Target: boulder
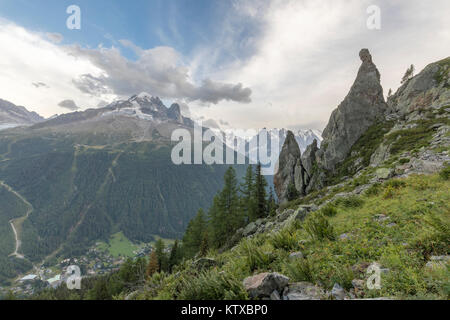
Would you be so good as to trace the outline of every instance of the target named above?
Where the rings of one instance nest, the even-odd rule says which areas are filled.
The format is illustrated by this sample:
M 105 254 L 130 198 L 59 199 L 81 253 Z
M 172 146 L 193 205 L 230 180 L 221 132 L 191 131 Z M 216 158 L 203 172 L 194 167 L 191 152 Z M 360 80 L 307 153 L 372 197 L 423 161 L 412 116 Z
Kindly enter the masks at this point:
M 247 225 L 244 229 L 242 233 L 244 237 L 246 237 L 250 235 L 255 233 L 258 227 L 255 222 L 251 222 L 251 223 Z
M 346 296 L 346 293 L 344 289 L 337 283 L 335 283 L 332 289 L 331 293 L 332 297 L 336 300 L 344 300 Z
M 384 180 L 388 179 L 392 177 L 394 172 L 393 171 L 392 169 L 384 168 L 380 168 L 376 170 L 375 175 L 378 179 Z
M 281 300 L 281 298 L 277 290 L 275 290 L 271 293 L 270 297 L 270 300 Z
M 298 282 L 289 285 L 285 289 L 283 293 L 283 300 L 319 300 L 325 297 L 325 292 L 320 287 L 316 286 L 311 283 L 307 282 Z
M 250 298 L 259 298 L 270 297 L 275 290 L 281 293 L 289 282 L 289 278 L 281 274 L 277 273 L 261 273 L 256 275 L 245 278 L 243 282 L 244 287 L 247 291 Z

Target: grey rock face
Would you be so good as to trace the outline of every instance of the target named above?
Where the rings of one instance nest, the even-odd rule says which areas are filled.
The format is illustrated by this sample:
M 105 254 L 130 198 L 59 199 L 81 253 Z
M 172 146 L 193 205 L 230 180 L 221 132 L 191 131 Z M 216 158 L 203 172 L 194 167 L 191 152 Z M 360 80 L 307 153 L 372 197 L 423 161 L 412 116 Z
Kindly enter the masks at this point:
M 383 94 L 383 90 L 380 83 L 380 74 L 375 65 L 372 61 L 372 57 L 367 49 L 361 49 L 360 56 L 362 63 L 355 81 L 348 94 L 336 110 L 333 111 L 328 124 L 323 133 L 323 140 L 322 145 L 324 148 L 320 150 L 321 164 L 326 170 L 334 170 L 336 165 L 345 159 L 354 143 L 358 140 L 367 129 L 377 121 L 384 119 L 384 113 L 387 109 L 387 105 L 384 100 Z
M 278 168 L 274 177 L 274 182 L 275 190 L 279 199 L 281 203 L 287 201 L 287 194 L 288 188 L 290 184 L 295 184 L 295 180 L 296 170 L 302 170 L 298 166 L 298 161 L 300 160 L 301 154 L 299 147 L 292 132 L 288 130 L 287 136 L 281 151 L 278 162 Z
M 332 295 L 334 299 L 339 300 L 344 300 L 346 296 L 346 293 L 344 289 L 337 283 L 335 283 L 332 289 L 331 294 Z
M 243 284 L 248 293 L 251 298 L 266 298 L 271 296 L 274 291 L 282 292 L 288 283 L 289 282 L 289 278 L 285 276 L 278 273 L 261 273 L 254 276 L 248 277 L 244 279 Z
M 449 63 L 450 57 L 442 60 L 428 65 L 417 75 L 403 84 L 397 91 L 388 101 L 391 108 L 400 115 L 404 115 L 410 118 L 414 113 L 416 111 L 429 108 L 435 105 L 438 106 L 442 106 L 446 104 L 450 101 L 450 90 L 447 89 L 450 87 L 450 70 Z

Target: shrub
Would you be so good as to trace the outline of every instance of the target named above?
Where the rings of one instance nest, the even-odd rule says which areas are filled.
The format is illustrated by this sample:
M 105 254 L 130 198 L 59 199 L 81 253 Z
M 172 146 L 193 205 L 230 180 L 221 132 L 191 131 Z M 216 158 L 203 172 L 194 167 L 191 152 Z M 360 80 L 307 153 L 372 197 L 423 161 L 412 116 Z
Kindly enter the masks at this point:
M 291 280 L 296 282 L 301 281 L 303 281 L 314 282 L 315 278 L 315 273 L 312 265 L 309 261 L 308 259 L 299 259 L 301 260 L 296 260 L 293 262 L 286 264 L 287 274 Z
M 287 191 L 287 200 L 290 201 L 291 201 L 299 197 L 299 194 L 294 184 L 292 183 L 291 182 L 288 186 Z
M 335 201 L 336 205 L 340 205 L 346 208 L 357 208 L 362 206 L 364 202 L 362 199 L 357 196 L 349 196 L 351 197 L 339 198 Z
M 388 185 L 383 194 L 383 199 L 390 199 L 394 197 L 395 193 L 395 188 L 390 185 Z
M 386 187 L 392 187 L 394 189 L 399 189 L 406 186 L 406 183 L 403 181 L 399 179 L 392 179 L 388 181 L 385 184 Z
M 381 185 L 378 183 L 376 183 L 372 185 L 365 191 L 365 195 L 370 197 L 371 196 L 375 196 L 379 194 L 381 189 Z
M 321 207 L 321 212 L 324 216 L 331 217 L 336 215 L 337 213 L 337 209 L 331 204 L 327 204 L 327 205 L 322 208 Z
M 274 255 L 269 252 L 265 252 L 259 247 L 250 241 L 248 240 L 243 242 L 241 246 L 247 265 L 252 272 L 258 269 L 263 269 L 267 268 L 274 259 Z
M 405 164 L 410 162 L 410 159 L 408 158 L 402 158 L 398 161 L 400 165 L 401 164 Z
M 284 229 L 279 232 L 274 234 L 269 240 L 269 241 L 273 246 L 274 248 L 283 250 L 288 251 L 295 249 L 298 245 L 298 242 L 297 237 L 295 231 L 293 231 L 288 229 Z
M 450 165 L 447 164 L 446 167 L 443 168 L 439 173 L 440 177 L 445 180 L 449 180 L 450 178 Z
M 324 239 L 332 240 L 336 239 L 332 225 L 330 225 L 328 220 L 321 212 L 316 212 L 309 216 L 305 223 L 304 227 L 306 231 L 311 237 L 312 239 L 317 240 L 326 240 Z
M 427 234 L 423 235 L 416 239 L 413 245 L 416 249 L 420 250 L 423 255 L 427 257 L 433 254 L 438 255 L 444 254 L 445 255 L 449 253 L 450 243 L 450 223 L 433 213 L 429 213 L 421 220 L 432 229 L 432 233 Z
M 215 269 L 210 271 L 200 273 L 197 277 L 187 276 L 181 280 L 181 289 L 178 298 L 182 300 L 243 300 L 248 298 L 244 288 L 242 286 L 241 282 L 224 272 L 219 272 Z

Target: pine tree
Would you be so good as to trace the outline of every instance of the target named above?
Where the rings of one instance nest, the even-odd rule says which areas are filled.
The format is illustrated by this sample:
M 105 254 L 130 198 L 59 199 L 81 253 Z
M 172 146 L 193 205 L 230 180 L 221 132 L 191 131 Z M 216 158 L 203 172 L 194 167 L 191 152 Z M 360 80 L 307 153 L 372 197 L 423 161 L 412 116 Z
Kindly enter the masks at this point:
M 201 257 L 206 256 L 207 253 L 209 248 L 208 239 L 208 235 L 206 231 L 203 236 L 203 238 L 200 246 L 199 253 Z
M 212 239 L 212 244 L 216 247 L 220 247 L 224 245 L 229 237 L 241 226 L 243 225 L 243 218 L 239 211 L 239 199 L 237 189 L 237 180 L 235 171 L 233 167 L 229 167 L 224 176 L 224 187 L 220 193 L 214 198 L 212 207 L 211 207 L 209 212 L 210 218 L 210 224 Z
M 267 206 L 266 192 L 267 182 L 264 177 L 261 173 L 261 165 L 259 162 L 256 168 L 255 182 L 254 191 L 254 197 L 256 205 L 255 206 L 255 218 L 257 219 L 265 217 L 268 213 Z
M 276 214 L 277 204 L 274 195 L 273 189 L 271 186 L 270 190 L 268 202 L 268 212 L 270 216 L 275 216 Z
M 168 271 L 171 272 L 172 272 L 173 267 L 178 264 L 180 255 L 180 252 L 178 244 L 178 240 L 175 240 L 174 245 L 172 246 L 169 258 L 168 265 Z
M 149 262 L 147 266 L 146 273 L 146 277 L 149 278 L 155 273 L 159 271 L 159 267 L 157 255 L 155 250 L 152 250 L 151 255 L 150 253 L 150 258 Z
M 255 213 L 254 185 L 254 176 L 253 169 L 250 164 L 247 168 L 246 174 L 243 181 L 240 186 L 241 199 L 240 200 L 240 209 L 244 219 L 244 222 L 247 223 L 255 219 L 256 214 Z
M 195 218 L 190 221 L 189 223 L 182 241 L 183 243 L 183 253 L 185 257 L 190 258 L 194 257 L 195 255 L 200 249 L 201 244 L 205 233 L 207 229 L 207 223 L 203 209 L 199 209 L 199 210 Z
M 390 88 L 388 92 L 387 98 L 388 96 L 388 98 L 392 96 L 392 89 Z
M 412 77 L 413 77 L 415 70 L 415 66 L 412 64 L 407 70 L 404 75 L 401 82 L 402 84 L 406 82 Z

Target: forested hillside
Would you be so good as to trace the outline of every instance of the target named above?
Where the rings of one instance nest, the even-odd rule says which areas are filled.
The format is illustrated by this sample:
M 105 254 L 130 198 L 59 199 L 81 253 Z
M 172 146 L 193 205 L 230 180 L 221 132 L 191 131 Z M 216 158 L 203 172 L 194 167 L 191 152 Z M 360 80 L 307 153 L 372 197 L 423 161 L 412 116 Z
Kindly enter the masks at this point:
M 205 207 L 211 202 L 214 195 L 222 186 L 222 178 L 227 166 L 173 166 L 170 156 L 171 143 L 163 139 L 151 141 L 119 143 L 115 145 L 101 143 L 102 137 L 95 136 L 54 134 L 47 132 L 36 135 L 17 132 L 0 135 L 0 180 L 31 204 L 33 212 L 23 221 L 19 235 L 21 242 L 20 252 L 31 262 L 38 263 L 46 257 L 79 255 L 97 240 L 107 240 L 111 234 L 122 231 L 128 239 L 135 241 L 150 242 L 153 234 L 173 239 L 182 235 L 189 221 L 200 207 Z M 14 236 L 8 220 L 25 215 L 25 204 L 5 188 L 0 188 L 0 226 L 3 240 L 0 247 L 2 268 L 15 262 L 5 257 L 14 251 Z M 20 272 L 20 268 L 16 268 L 10 277 Z

